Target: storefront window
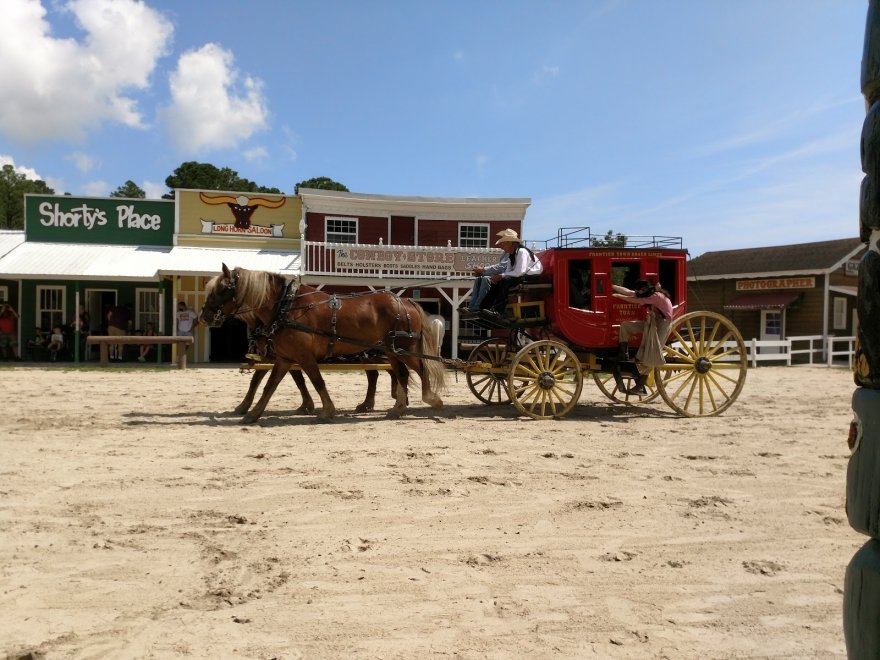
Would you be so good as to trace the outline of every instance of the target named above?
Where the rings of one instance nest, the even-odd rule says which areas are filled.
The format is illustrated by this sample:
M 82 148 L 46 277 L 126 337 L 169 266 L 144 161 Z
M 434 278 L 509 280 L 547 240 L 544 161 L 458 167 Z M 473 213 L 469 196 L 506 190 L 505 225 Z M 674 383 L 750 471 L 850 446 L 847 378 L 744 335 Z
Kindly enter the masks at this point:
M 64 305 L 65 287 L 37 286 L 37 306 L 36 315 L 39 327 L 46 331 L 50 331 L 55 327 L 59 327 L 65 324 L 64 315 Z
M 357 243 L 357 218 L 326 217 L 326 223 L 325 240 L 329 243 L 341 243 L 352 244 Z
M 488 242 L 488 238 L 489 226 L 484 224 L 459 224 L 459 247 L 468 248 L 484 248 L 489 247 Z

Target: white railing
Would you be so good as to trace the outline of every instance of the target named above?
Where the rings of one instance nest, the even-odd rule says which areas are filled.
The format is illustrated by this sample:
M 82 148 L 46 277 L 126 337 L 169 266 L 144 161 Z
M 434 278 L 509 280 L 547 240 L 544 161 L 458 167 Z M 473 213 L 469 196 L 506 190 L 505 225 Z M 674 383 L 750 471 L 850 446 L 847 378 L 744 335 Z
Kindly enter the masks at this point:
M 832 366 L 835 357 L 846 357 L 849 368 L 852 368 L 853 363 L 855 340 L 855 336 L 843 337 L 837 337 L 832 335 L 827 337 L 827 348 L 826 352 L 827 358 L 827 366 Z M 836 349 L 835 347 L 840 344 L 845 344 L 845 349 Z
M 759 340 L 754 338 L 744 341 L 748 362 L 751 367 L 756 368 L 759 362 L 775 361 L 779 362 L 784 361 L 787 366 L 792 366 L 792 355 L 805 354 L 809 355 L 809 364 L 813 364 L 813 354 L 817 352 L 826 354 L 825 364 L 830 367 L 834 365 L 834 359 L 846 357 L 850 368 L 852 367 L 855 341 L 855 337 L 841 337 L 816 335 L 791 337 L 783 340 Z M 736 348 L 736 342 L 728 341 L 723 344 L 719 353 Z M 792 349 L 795 342 L 808 342 L 808 348 Z M 731 361 L 739 358 L 735 356 L 728 356 L 719 359 L 719 361 Z M 681 346 L 676 342 L 671 345 L 681 351 Z M 835 348 L 842 344 L 846 346 L 843 348 Z
M 791 341 L 792 346 L 790 350 L 790 355 L 795 355 L 804 354 L 808 356 L 808 363 L 813 365 L 813 360 L 814 354 L 818 352 L 821 356 L 824 352 L 825 337 L 822 335 L 813 335 L 811 336 L 793 336 L 788 339 Z M 808 342 L 807 348 L 801 348 L 795 349 L 793 344 L 797 343 Z

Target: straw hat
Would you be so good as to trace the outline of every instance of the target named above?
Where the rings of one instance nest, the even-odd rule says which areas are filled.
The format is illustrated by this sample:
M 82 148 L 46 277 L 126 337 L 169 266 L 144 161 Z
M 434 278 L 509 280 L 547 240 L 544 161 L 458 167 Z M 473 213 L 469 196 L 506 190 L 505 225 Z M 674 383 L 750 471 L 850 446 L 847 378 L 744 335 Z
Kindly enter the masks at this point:
M 506 242 L 520 242 L 517 232 L 513 230 L 508 228 L 498 232 L 497 235 L 499 237 L 495 244 L 499 245 Z

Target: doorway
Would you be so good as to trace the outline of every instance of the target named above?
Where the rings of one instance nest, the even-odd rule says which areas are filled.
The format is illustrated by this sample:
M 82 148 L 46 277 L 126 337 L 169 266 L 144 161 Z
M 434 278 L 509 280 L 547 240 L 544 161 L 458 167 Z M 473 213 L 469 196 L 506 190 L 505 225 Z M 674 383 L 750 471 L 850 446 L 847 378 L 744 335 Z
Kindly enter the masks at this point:
M 761 327 L 760 340 L 781 340 L 783 337 L 783 312 L 779 310 L 761 310 Z M 781 352 L 781 347 L 762 347 L 760 353 L 777 353 Z

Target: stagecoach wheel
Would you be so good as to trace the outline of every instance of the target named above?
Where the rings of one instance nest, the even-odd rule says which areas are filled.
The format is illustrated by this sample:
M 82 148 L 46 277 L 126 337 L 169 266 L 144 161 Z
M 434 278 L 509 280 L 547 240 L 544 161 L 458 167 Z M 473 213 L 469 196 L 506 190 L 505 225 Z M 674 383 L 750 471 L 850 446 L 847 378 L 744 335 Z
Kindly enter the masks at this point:
M 469 361 L 489 363 L 493 367 L 493 372 L 466 372 L 466 379 L 469 387 L 474 396 L 484 403 L 492 405 L 510 403 L 510 397 L 507 390 L 506 379 L 507 374 L 506 369 L 509 353 L 506 340 L 498 338 L 491 338 L 482 342 L 472 350 L 468 358 Z
M 654 371 L 646 377 L 644 385 L 648 393 L 644 395 L 632 394 L 620 390 L 612 374 L 605 372 L 593 372 L 593 378 L 600 391 L 613 401 L 624 403 L 648 403 L 654 401 L 660 394 L 656 384 L 657 375 Z M 626 389 L 630 389 L 636 385 L 634 378 L 629 373 L 621 373 L 621 377 Z
M 666 364 L 658 368 L 657 386 L 662 397 L 671 408 L 688 417 L 712 416 L 724 412 L 736 399 L 744 386 L 748 365 L 746 349 L 740 333 L 727 318 L 717 313 L 700 311 L 687 314 L 676 320 L 665 347 Z
M 513 357 L 508 378 L 508 390 L 516 408 L 523 414 L 536 419 L 561 418 L 570 411 L 579 400 L 583 384 L 581 369 L 577 355 L 563 344 L 549 340 L 540 340 L 525 346 Z

